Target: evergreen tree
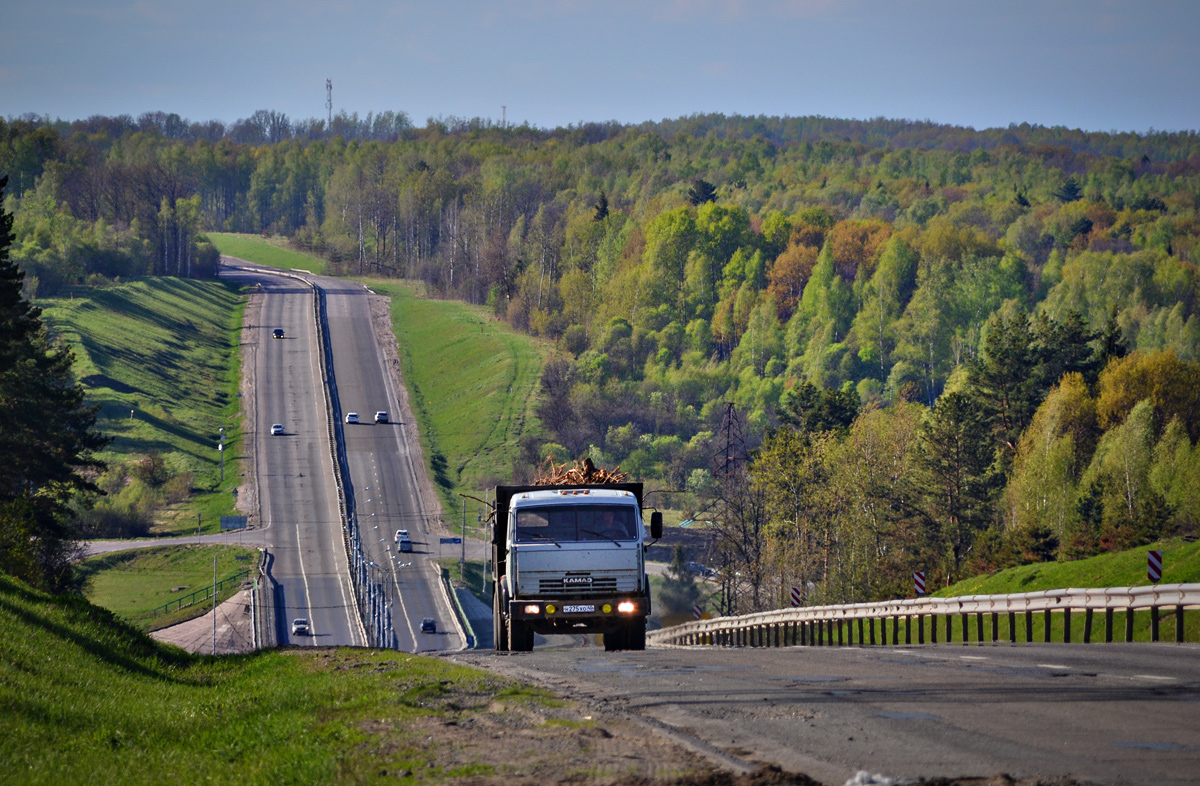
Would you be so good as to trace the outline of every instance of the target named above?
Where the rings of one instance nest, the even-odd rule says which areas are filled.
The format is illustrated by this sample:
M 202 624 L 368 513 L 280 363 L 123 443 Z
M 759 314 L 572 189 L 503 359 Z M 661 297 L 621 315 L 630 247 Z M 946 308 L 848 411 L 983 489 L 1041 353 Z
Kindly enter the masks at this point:
M 699 178 L 689 189 L 687 195 L 688 200 L 693 206 L 698 206 L 708 202 L 712 202 L 716 200 L 716 191 L 714 185 L 702 178 Z
M 1053 192 L 1053 196 L 1063 202 L 1067 203 L 1079 200 L 1082 196 L 1082 191 L 1075 178 L 1072 176 L 1066 179 L 1060 188 Z
M 39 587 L 57 591 L 74 588 L 73 560 L 77 530 L 70 505 L 100 492 L 84 472 L 103 467 L 92 455 L 108 441 L 94 430 L 97 407 L 85 405 L 83 390 L 72 377 L 73 353 L 50 341 L 41 323 L 40 311 L 21 296 L 24 274 L 9 257 L 13 218 L 0 207 L 0 569 Z M 0 196 L 8 179 L 0 178 Z
M 987 437 L 988 423 L 976 402 L 967 394 L 952 392 L 942 396 L 928 413 L 920 429 L 925 497 L 928 517 L 939 524 L 938 536 L 946 559 L 945 573 L 953 579 L 957 578 L 978 534 L 984 531 L 989 522 L 996 483 L 991 469 L 992 455 Z

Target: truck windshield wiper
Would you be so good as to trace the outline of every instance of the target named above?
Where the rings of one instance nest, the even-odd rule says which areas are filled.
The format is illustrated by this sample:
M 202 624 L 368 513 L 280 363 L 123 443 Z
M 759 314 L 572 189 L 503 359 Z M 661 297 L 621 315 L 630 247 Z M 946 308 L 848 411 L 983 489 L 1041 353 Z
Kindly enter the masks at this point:
M 536 532 L 524 531 L 520 535 L 534 538 L 538 538 L 552 542 L 557 548 L 562 548 L 558 541 L 546 535 Z
M 595 536 L 596 538 L 609 540 L 619 547 L 622 547 L 620 542 L 610 536 L 594 531 L 586 529 L 580 529 L 581 532 Z

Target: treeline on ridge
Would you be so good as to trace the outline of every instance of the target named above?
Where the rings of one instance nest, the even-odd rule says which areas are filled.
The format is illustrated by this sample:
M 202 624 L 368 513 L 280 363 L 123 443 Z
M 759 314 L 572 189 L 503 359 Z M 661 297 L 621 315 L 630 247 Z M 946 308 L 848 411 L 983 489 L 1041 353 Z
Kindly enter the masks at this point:
M 14 250 L 32 295 L 129 275 L 209 275 L 216 261 L 205 230 L 278 234 L 329 260 L 335 272 L 419 279 L 434 293 L 486 305 L 516 328 L 555 341 L 562 351 L 544 370 L 541 433 L 529 436 L 522 473 L 549 454 L 560 460 L 583 456 L 680 491 L 675 504 L 716 525 L 714 561 L 752 580 L 728 582 L 729 609 L 775 606 L 790 586 L 808 587 L 811 600 L 858 600 L 904 593 L 911 570 L 923 569 L 935 583 L 1016 562 L 1083 555 L 1196 529 L 1200 500 L 1187 478 L 1200 476 L 1196 241 L 1200 153 L 1195 133 L 1104 134 L 1024 125 L 983 131 L 909 121 L 697 116 L 637 125 L 591 124 L 548 130 L 451 119 L 414 128 L 403 113 L 341 118 L 344 131 L 264 113 L 220 129 L 155 114 L 62 123 L 26 118 L 0 123 L 0 168 L 13 176 Z

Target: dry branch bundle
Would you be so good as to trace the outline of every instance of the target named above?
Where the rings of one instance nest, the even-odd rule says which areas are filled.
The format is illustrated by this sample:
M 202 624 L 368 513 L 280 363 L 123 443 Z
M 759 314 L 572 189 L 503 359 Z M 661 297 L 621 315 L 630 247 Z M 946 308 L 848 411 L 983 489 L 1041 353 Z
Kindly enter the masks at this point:
M 551 457 L 547 457 L 545 465 L 541 470 L 541 474 L 534 478 L 532 485 L 566 485 L 611 484 L 625 482 L 627 474 L 621 472 L 619 466 L 613 470 L 596 467 L 588 457 L 580 461 L 576 461 L 573 466 L 569 464 L 555 465 Z

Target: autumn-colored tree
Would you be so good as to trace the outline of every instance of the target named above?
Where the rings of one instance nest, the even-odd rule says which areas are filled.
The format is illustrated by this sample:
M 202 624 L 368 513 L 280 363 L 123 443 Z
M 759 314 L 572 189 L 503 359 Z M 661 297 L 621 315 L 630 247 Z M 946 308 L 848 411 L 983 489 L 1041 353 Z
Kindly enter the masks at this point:
M 777 316 L 781 322 L 786 322 L 792 315 L 817 261 L 818 251 L 815 247 L 803 245 L 790 245 L 777 257 L 768 274 L 769 291 L 777 306 Z
M 1140 401 L 1147 400 L 1152 408 L 1156 433 L 1160 433 L 1172 419 L 1177 418 L 1192 440 L 1200 439 L 1200 362 L 1181 361 L 1173 350 L 1146 353 L 1135 352 L 1126 357 L 1112 361 L 1100 375 L 1097 408 L 1098 419 L 1103 428 L 1110 429 L 1122 422 Z

